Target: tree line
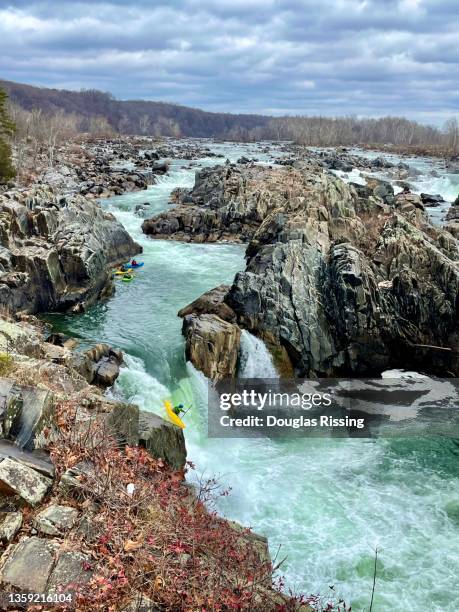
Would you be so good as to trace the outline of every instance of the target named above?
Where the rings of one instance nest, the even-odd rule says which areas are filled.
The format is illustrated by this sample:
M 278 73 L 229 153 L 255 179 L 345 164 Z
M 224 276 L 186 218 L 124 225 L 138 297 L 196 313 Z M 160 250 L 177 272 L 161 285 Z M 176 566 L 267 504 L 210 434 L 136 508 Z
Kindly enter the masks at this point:
M 158 137 L 167 136 L 179 137 L 188 136 L 214 137 L 243 142 L 266 140 L 289 141 L 316 147 L 362 145 L 433 146 L 441 147 L 452 155 L 459 155 L 459 123 L 456 116 L 447 121 L 442 129 L 399 117 L 368 118 L 346 117 L 337 118 L 297 116 L 271 117 L 252 115 L 233 115 L 222 113 L 212 113 L 168 104 L 137 101 L 127 103 L 116 101 L 111 95 L 96 91 L 69 92 L 21 86 L 27 88 L 28 95 L 21 98 L 15 91 L 9 101 L 6 92 L 0 89 L 0 182 L 9 181 L 16 173 L 21 174 L 26 158 L 31 167 L 36 167 L 39 157 L 44 155 L 49 166 L 53 167 L 57 147 L 84 133 L 97 138 L 111 137 L 120 134 Z M 207 121 L 210 116 L 215 123 Z M 14 163 L 11 157 L 14 150 Z

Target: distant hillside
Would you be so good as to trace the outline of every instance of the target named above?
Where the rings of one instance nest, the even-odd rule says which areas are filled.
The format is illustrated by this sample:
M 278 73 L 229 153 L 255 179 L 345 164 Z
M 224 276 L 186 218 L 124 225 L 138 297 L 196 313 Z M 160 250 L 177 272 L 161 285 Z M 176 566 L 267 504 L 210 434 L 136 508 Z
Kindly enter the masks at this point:
M 259 115 L 237 115 L 226 113 L 215 113 L 168 103 L 136 100 L 130 101 L 121 101 L 114 98 L 111 94 L 93 90 L 74 91 L 53 89 L 0 80 L 0 88 L 6 90 L 11 100 L 26 110 L 39 109 L 50 115 L 61 109 L 67 114 L 73 114 L 82 119 L 78 122 L 82 131 L 86 131 L 92 118 L 104 118 L 115 131 L 127 134 L 152 134 L 177 135 L 199 137 L 237 137 L 246 132 L 264 127 L 273 118 Z
M 124 134 L 156 136 L 179 136 L 223 138 L 236 141 L 270 139 L 291 141 L 312 146 L 387 145 L 402 147 L 422 146 L 456 153 L 459 141 L 459 123 L 453 118 L 445 131 L 400 117 L 361 118 L 353 117 L 295 116 L 273 117 L 261 115 L 214 113 L 169 103 L 137 100 L 123 101 L 115 99 L 111 94 L 93 90 L 72 91 L 44 88 L 0 80 L 0 89 L 6 89 L 12 102 L 26 111 L 41 109 L 46 117 L 63 111 L 74 130 L 100 135 L 114 132 Z

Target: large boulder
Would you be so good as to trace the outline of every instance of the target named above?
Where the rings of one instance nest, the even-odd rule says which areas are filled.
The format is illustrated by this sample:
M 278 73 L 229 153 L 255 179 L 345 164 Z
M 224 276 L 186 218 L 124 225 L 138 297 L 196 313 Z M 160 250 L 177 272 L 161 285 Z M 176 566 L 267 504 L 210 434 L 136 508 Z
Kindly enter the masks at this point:
M 47 441 L 46 433 L 55 426 L 53 396 L 51 392 L 46 389 L 27 385 L 20 385 L 13 380 L 0 378 L 0 430 L 3 438 L 14 440 L 21 449 L 31 450 L 44 447 Z
M 196 368 L 202 371 L 206 377 L 216 380 L 233 377 L 235 375 L 240 344 L 241 330 L 237 325 L 223 320 L 213 314 L 204 314 L 199 316 L 191 314 L 184 317 L 183 324 L 183 331 L 186 341 L 186 359 L 192 362 Z
M 30 313 L 53 310 L 68 310 L 75 306 L 82 307 L 109 294 L 112 290 L 110 268 L 120 261 L 127 260 L 142 250 L 111 214 L 103 210 L 98 204 L 78 195 L 63 195 L 46 186 L 38 186 L 28 190 L 16 190 L 0 195 L 0 244 L 3 249 L 0 261 L 0 306 Z
M 147 449 L 152 456 L 163 459 L 174 469 L 181 469 L 185 466 L 186 460 L 186 452 L 185 441 L 182 430 L 175 425 L 150 412 L 140 411 L 139 418 L 139 444 Z
M 88 382 L 104 387 L 111 387 L 119 376 L 120 367 L 123 362 L 123 357 L 122 352 L 106 344 L 98 344 L 84 354 L 88 357 L 92 364 L 90 380 Z

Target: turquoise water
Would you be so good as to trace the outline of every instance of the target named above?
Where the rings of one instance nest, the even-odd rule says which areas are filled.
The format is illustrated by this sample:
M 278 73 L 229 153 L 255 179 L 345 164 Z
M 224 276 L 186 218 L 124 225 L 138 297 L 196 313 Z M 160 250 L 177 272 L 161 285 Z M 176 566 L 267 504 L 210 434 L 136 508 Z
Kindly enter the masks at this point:
M 107 200 L 102 205 L 113 212 L 145 250 L 138 259 L 146 262 L 133 283 L 118 283 L 116 295 L 107 303 L 96 306 L 83 315 L 51 317 L 58 328 L 82 338 L 83 345 L 105 341 L 124 350 L 127 363 L 113 392 L 162 415 L 161 400 L 179 385 L 193 407 L 187 418 L 186 438 L 189 456 L 198 469 L 190 478 L 218 475 L 223 485 L 232 487 L 231 495 L 218 501 L 219 512 L 268 536 L 273 555 L 281 545 L 280 557 L 287 556 L 283 569 L 289 587 L 311 593 L 327 594 L 330 585 L 352 605 L 354 610 L 369 610 L 375 546 L 380 550 L 374 611 L 454 611 L 459 609 L 459 597 L 455 588 L 459 567 L 458 544 L 459 528 L 459 488 L 458 447 L 450 440 L 288 440 L 213 440 L 206 437 L 206 379 L 184 360 L 181 321 L 176 315 L 177 310 L 210 288 L 233 279 L 235 273 L 244 267 L 244 247 L 233 245 L 193 245 L 167 241 L 153 241 L 140 234 L 141 219 L 132 213 L 137 203 L 151 202 L 151 214 L 167 209 L 170 190 L 177 186 L 192 186 L 195 171 L 186 167 L 190 162 L 175 162 L 169 175 L 147 190 Z M 243 348 L 247 371 L 261 375 L 273 367 L 263 346 L 249 336 Z M 247 151 L 244 146 L 230 148 L 222 144 L 219 148 L 234 159 Z M 219 162 L 211 159 L 202 161 L 203 166 Z

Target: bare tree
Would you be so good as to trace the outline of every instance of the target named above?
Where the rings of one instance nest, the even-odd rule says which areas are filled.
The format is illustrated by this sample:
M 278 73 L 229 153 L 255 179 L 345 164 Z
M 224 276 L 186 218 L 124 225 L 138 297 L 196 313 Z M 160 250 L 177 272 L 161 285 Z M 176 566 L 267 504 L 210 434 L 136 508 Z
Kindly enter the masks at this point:
M 459 150 L 459 122 L 456 116 L 448 120 L 445 124 L 444 129 L 446 133 L 448 145 L 453 155 L 457 154 Z

